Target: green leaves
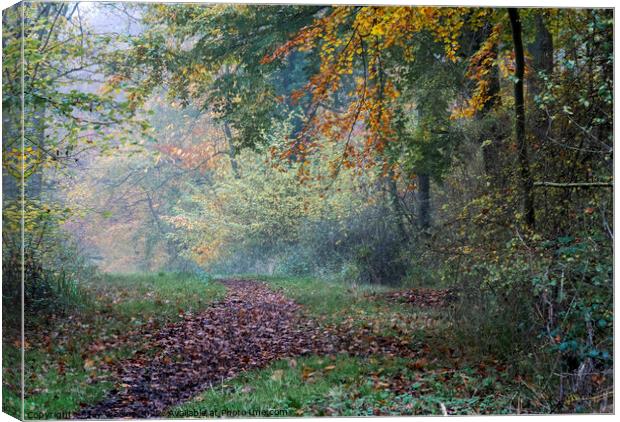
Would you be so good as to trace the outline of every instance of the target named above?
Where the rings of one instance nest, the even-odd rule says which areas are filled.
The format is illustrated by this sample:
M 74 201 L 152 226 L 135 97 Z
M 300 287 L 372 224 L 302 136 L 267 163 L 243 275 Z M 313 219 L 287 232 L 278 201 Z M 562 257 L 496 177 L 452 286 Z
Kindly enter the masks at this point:
M 24 6 L 27 29 L 22 39 L 20 30 L 21 15 L 15 8 L 7 12 L 6 29 L 10 34 L 4 53 L 3 104 L 6 116 L 12 120 L 6 124 L 15 128 L 20 128 L 20 113 L 16 109 L 22 106 L 14 99 L 20 99 L 22 88 L 25 94 L 23 107 L 26 142 L 38 151 L 44 151 L 40 158 L 41 168 L 50 167 L 65 168 L 77 160 L 80 151 L 94 147 L 106 150 L 114 138 L 119 139 L 123 137 L 112 135 L 114 130 L 131 131 L 134 123 L 141 123 L 138 127 L 143 133 L 149 128 L 135 116 L 135 106 L 115 93 L 98 90 L 101 83 L 90 75 L 103 74 L 116 60 L 121 36 L 101 35 L 91 31 L 88 36 L 82 36 L 80 31 L 89 30 L 85 21 L 75 25 L 70 19 L 82 19 L 75 16 L 67 16 L 76 8 L 63 4 L 46 5 L 39 3 L 29 3 Z M 5 141 L 3 145 L 17 144 L 19 131 L 4 133 Z M 22 60 L 20 56 L 22 47 L 24 51 L 24 86 L 21 85 Z M 63 151 L 62 157 L 54 151 Z

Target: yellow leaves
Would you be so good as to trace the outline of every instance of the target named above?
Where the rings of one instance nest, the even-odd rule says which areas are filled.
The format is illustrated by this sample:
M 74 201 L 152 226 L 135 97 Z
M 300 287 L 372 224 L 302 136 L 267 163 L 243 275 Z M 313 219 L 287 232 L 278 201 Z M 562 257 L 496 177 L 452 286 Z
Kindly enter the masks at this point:
M 429 32 L 443 46 L 447 60 L 456 61 L 461 33 L 466 22 L 472 16 L 469 8 L 441 7 L 382 7 L 366 6 L 357 8 L 347 7 L 333 7 L 331 13 L 315 20 L 312 24 L 302 29 L 292 38 L 263 59 L 261 63 L 270 63 L 296 49 L 302 51 L 314 50 L 320 59 L 319 72 L 312 76 L 302 91 L 292 93 L 292 102 L 296 102 L 307 92 L 317 109 L 302 131 L 300 137 L 315 138 L 319 136 L 349 145 L 352 137 L 364 137 L 366 141 L 359 151 L 345 151 L 340 162 L 332 168 L 332 175 L 337 175 L 340 168 L 368 168 L 374 164 L 373 157 L 383 152 L 387 144 L 394 139 L 393 108 L 389 105 L 401 95 L 391 77 L 382 70 L 383 59 L 387 48 L 398 47 L 402 49 L 405 60 L 413 60 L 412 40 L 421 32 Z M 358 76 L 354 79 L 355 87 L 349 94 L 352 99 L 348 108 L 337 116 L 319 106 L 322 102 L 328 102 L 331 96 L 341 88 L 341 77 L 354 74 L 354 67 L 358 67 L 364 61 L 364 76 Z M 322 144 L 301 150 L 298 143 L 292 142 L 288 151 L 277 150 L 281 159 L 305 157 L 322 148 Z M 486 89 L 484 84 L 480 84 L 478 94 L 463 114 L 470 116 L 484 105 Z M 309 176 L 304 169 L 298 171 L 301 181 L 307 181 Z M 487 11 L 473 15 L 479 21 L 488 15 Z M 481 62 L 486 66 L 490 65 L 487 60 Z M 365 122 L 364 129 L 357 122 Z
M 43 164 L 43 158 L 40 149 L 35 149 L 31 146 L 27 146 L 22 149 L 20 148 L 14 148 L 3 153 L 3 166 L 11 176 L 18 180 L 27 179 Z
M 273 381 L 277 382 L 281 382 L 283 377 L 284 371 L 281 369 L 277 369 L 279 370 L 274 370 L 270 378 Z
M 21 349 L 22 345 L 21 340 L 17 339 L 13 342 L 13 344 L 14 346 Z M 24 342 L 24 349 L 27 350 L 30 348 L 30 344 L 26 339 Z
M 311 379 L 316 373 L 312 368 L 305 366 L 304 365 L 302 372 L 302 379 L 305 381 L 307 381 Z
M 20 230 L 23 221 L 25 231 L 31 233 L 43 229 L 51 221 L 62 223 L 66 220 L 71 210 L 67 208 L 62 208 L 49 204 L 42 203 L 37 200 L 31 200 L 27 198 L 23 205 L 20 200 L 7 201 L 4 205 L 3 213 L 4 217 L 4 227 L 9 231 L 15 231 Z
M 464 104 L 454 109 L 450 119 L 467 118 L 472 118 L 477 112 L 482 110 L 491 97 L 489 93 L 491 84 L 491 71 L 494 66 L 498 65 L 497 60 L 497 47 L 502 28 L 501 22 L 494 26 L 486 40 L 484 41 L 479 49 L 470 60 L 467 73 L 467 77 L 476 82 L 476 86 L 472 95 Z
M 390 383 L 383 381 L 378 380 L 374 382 L 374 384 L 373 388 L 376 390 L 380 390 L 389 389 L 389 388 L 391 385 Z
M 109 93 L 118 89 L 120 84 L 126 79 L 123 75 L 118 74 L 110 76 L 107 81 L 103 84 L 99 90 L 100 93 L 104 95 L 109 94 Z
M 376 25 L 371 29 L 370 34 L 376 36 L 382 36 L 386 34 L 386 30 L 385 25 Z
M 183 167 L 202 172 L 219 167 L 224 157 L 218 153 L 216 142 L 206 141 L 201 143 L 182 148 L 171 145 L 162 145 L 158 147 L 160 157 L 162 153 L 176 161 L 179 160 Z M 161 160 L 161 156 L 158 160 Z
M 177 238 L 185 244 L 187 257 L 206 266 L 236 251 L 239 242 L 257 239 L 276 238 L 288 241 L 298 241 L 303 234 L 303 227 L 299 223 L 302 216 L 311 224 L 316 221 L 335 220 L 351 209 L 359 206 L 361 200 L 354 193 L 355 186 L 350 185 L 348 176 L 322 182 L 326 178 L 330 160 L 340 157 L 342 147 L 328 143 L 319 153 L 320 158 L 299 159 L 310 149 L 314 148 L 311 141 L 304 142 L 283 137 L 272 145 L 271 154 L 279 154 L 282 149 L 295 151 L 295 160 L 289 163 L 285 173 L 272 166 L 267 154 L 243 150 L 237 160 L 244 163 L 242 175 L 238 179 L 230 177 L 228 168 L 220 168 L 215 176 L 213 189 L 192 195 L 191 206 L 180 205 L 173 215 L 164 217 L 165 221 L 176 228 Z M 333 193 L 326 197 L 321 196 L 328 185 Z M 296 174 L 297 170 L 307 181 L 301 185 Z M 354 155 L 354 145 L 345 150 Z
M 95 369 L 96 364 L 94 360 L 90 359 L 86 359 L 83 366 L 85 370 L 90 371 Z

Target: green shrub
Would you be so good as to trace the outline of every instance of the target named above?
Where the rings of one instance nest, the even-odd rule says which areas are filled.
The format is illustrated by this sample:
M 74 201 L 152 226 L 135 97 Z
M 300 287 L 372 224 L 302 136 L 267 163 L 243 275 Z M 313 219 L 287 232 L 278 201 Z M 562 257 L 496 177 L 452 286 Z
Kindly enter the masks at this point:
M 461 268 L 466 268 L 459 282 L 459 299 L 454 309 L 455 337 L 461 346 L 485 356 L 490 354 L 514 363 L 515 372 L 530 374 L 542 386 L 546 386 L 545 394 L 558 410 L 566 410 L 561 406 L 587 405 L 588 398 L 612 383 L 613 323 L 612 305 L 613 301 L 612 252 L 608 240 L 601 235 L 587 233 L 577 236 L 562 236 L 552 240 L 531 242 L 526 248 L 521 238 L 511 240 L 496 262 L 478 261 L 473 256 Z

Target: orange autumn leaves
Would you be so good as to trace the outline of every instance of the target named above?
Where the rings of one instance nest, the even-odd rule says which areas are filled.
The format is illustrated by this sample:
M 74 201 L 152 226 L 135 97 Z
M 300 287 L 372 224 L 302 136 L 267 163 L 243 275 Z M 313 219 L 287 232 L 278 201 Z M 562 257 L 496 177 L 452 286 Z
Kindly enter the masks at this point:
M 176 163 L 181 167 L 185 169 L 198 171 L 204 174 L 209 170 L 222 165 L 226 160 L 222 152 L 218 150 L 217 143 L 207 141 L 196 144 L 179 147 L 169 144 L 162 144 L 156 148 L 169 160 Z
M 464 105 L 455 109 L 452 114 L 452 118 L 471 118 L 478 112 L 482 110 L 490 98 L 491 72 L 497 61 L 497 47 L 501 33 L 502 27 L 501 23 L 494 25 L 489 36 L 482 44 L 478 51 L 471 57 L 466 76 L 471 80 L 476 81 L 476 86 L 470 98 L 466 101 Z
M 322 146 L 317 139 L 323 138 L 333 142 L 343 142 L 342 155 L 331 165 L 334 176 L 342 168 L 366 168 L 379 164 L 385 167 L 381 157 L 388 143 L 395 140 L 393 103 L 400 95 L 393 69 L 388 68 L 389 55 L 396 51 L 407 63 L 414 59 L 415 36 L 423 32 L 431 34 L 444 48 L 445 60 L 456 62 L 460 36 L 466 23 L 471 27 L 481 27 L 491 13 L 491 9 L 474 10 L 465 8 L 409 7 L 363 7 L 344 6 L 333 8 L 331 12 L 316 19 L 313 24 L 302 29 L 287 42 L 278 47 L 272 54 L 264 57 L 261 63 L 268 63 L 283 58 L 292 51 L 315 52 L 320 60 L 319 72 L 310 77 L 305 87 L 291 94 L 292 101 L 298 101 L 308 95 L 311 102 L 306 125 L 300 136 L 290 141 L 284 150 L 271 151 L 281 159 L 307 156 Z M 343 84 L 347 84 L 349 99 L 343 109 L 336 110 L 328 105 L 331 98 L 341 93 Z M 482 85 L 479 95 L 470 102 L 477 108 L 486 90 Z M 310 176 L 303 173 L 302 166 L 302 179 Z

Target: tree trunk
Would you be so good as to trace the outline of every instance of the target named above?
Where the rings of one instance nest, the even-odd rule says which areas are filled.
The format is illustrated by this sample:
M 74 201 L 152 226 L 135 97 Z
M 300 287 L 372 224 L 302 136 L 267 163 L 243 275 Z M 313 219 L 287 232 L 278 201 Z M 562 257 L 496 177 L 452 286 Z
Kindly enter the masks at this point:
M 503 178 L 501 173 L 502 164 L 501 160 L 503 141 L 502 131 L 496 119 L 493 119 L 487 123 L 481 137 L 480 142 L 482 145 L 486 140 L 490 141 L 482 150 L 485 173 L 488 177 L 488 180 L 495 186 L 503 186 Z M 485 104 L 482 111 L 482 117 L 488 113 L 497 105 L 502 101 L 499 96 L 500 86 L 499 66 L 493 66 L 490 71 L 488 93 L 489 99 Z M 484 38 L 490 37 L 492 29 L 488 27 L 484 32 Z
M 536 33 L 535 41 L 528 47 L 532 55 L 532 65 L 535 72 L 529 80 L 529 91 L 532 98 L 534 98 L 542 92 L 543 88 L 543 81 L 539 75 L 540 71 L 550 76 L 553 70 L 553 41 L 552 36 L 545 25 L 542 12 L 538 12 L 535 17 Z M 546 136 L 546 132 L 549 121 L 548 116 L 541 110 L 536 110 L 534 117 L 533 131 L 537 142 L 542 142 Z
M 419 174 L 418 177 L 418 189 L 419 211 L 419 225 L 422 230 L 425 231 L 431 226 L 431 219 L 430 196 L 430 176 L 426 174 Z
M 394 178 L 394 172 L 390 171 L 387 178 L 387 182 L 389 191 L 390 198 L 392 203 L 393 211 L 396 218 L 397 226 L 400 233 L 400 237 L 402 241 L 407 241 L 408 237 L 408 234 L 404 224 L 404 219 L 402 207 L 400 203 L 400 199 L 398 195 L 398 191 L 396 182 Z
M 518 9 L 514 8 L 508 9 L 511 24 L 515 58 L 515 74 L 516 80 L 514 86 L 515 108 L 515 132 L 516 142 L 519 158 L 519 168 L 522 197 L 526 225 L 532 229 L 535 225 L 535 221 L 533 200 L 532 193 L 532 181 L 529 167 L 528 150 L 526 141 L 525 124 L 524 81 L 524 52 L 522 38 L 522 29 Z
M 535 17 L 536 32 L 535 41 L 530 45 L 530 49 L 533 59 L 532 63 L 533 67 L 536 72 L 543 72 L 547 74 L 551 73 L 553 69 L 553 41 L 552 36 L 545 24 L 542 12 L 538 12 Z M 539 78 L 535 77 L 533 81 L 532 90 L 535 95 L 540 91 Z
M 229 126 L 228 122 L 224 122 L 223 128 L 228 145 L 229 149 L 229 157 L 233 174 L 237 180 L 240 176 L 238 164 L 235 157 L 235 148 L 233 144 L 232 134 Z

